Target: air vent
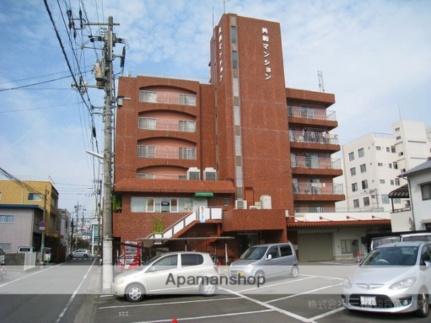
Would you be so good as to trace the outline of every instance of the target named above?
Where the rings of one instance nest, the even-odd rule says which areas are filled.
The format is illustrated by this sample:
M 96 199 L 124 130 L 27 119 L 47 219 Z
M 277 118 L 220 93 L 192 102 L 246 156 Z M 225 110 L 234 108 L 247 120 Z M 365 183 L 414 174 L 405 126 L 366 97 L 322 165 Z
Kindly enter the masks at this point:
M 238 209 L 247 209 L 247 201 L 245 200 L 235 200 L 235 208 Z

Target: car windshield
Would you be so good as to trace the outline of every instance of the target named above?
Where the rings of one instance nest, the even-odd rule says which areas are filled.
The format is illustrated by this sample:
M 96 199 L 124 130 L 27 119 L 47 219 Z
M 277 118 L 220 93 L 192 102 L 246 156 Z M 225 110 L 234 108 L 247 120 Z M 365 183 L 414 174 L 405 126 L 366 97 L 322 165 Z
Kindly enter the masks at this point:
M 431 241 L 431 235 L 414 235 L 410 236 L 407 236 L 403 237 L 402 241 Z
M 364 261 L 362 265 L 365 266 L 412 266 L 416 264 L 417 257 L 418 251 L 418 247 L 410 246 L 404 246 L 402 247 L 396 246 L 392 247 L 383 247 L 379 248 L 371 253 Z
M 265 253 L 267 249 L 267 247 L 252 247 L 248 249 L 241 255 L 240 259 L 247 260 L 258 260 L 262 258 Z

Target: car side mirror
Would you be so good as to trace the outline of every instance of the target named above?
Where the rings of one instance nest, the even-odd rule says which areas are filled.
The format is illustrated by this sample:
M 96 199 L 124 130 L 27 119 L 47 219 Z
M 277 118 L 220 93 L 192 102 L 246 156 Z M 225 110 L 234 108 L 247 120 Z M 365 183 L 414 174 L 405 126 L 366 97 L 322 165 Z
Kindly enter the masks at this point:
M 268 254 L 266 258 L 267 260 L 271 260 L 272 259 L 272 255 L 270 254 Z

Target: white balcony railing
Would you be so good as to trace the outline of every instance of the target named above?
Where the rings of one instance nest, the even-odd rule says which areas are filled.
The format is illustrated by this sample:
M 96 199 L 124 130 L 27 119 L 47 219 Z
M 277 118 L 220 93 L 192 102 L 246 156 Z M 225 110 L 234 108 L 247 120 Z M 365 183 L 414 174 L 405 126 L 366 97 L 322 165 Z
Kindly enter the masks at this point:
M 210 220 L 222 220 L 223 216 L 222 208 L 203 208 L 194 212 L 185 216 L 176 222 L 160 233 L 154 233 L 150 234 L 147 238 L 152 239 L 170 239 L 175 237 L 175 235 L 196 221 L 203 222 Z
M 330 134 L 326 132 L 305 130 L 289 130 L 289 135 L 291 143 L 292 142 L 317 143 L 324 144 L 338 144 L 338 136 L 333 134 Z
M 289 105 L 288 108 L 289 117 L 304 118 L 309 119 L 324 120 L 328 120 L 335 121 L 336 119 L 336 115 L 335 111 L 323 109 L 308 108 L 299 106 L 293 106 Z
M 316 183 L 315 183 L 294 183 L 293 188 L 294 193 L 297 194 L 305 194 L 318 195 L 339 194 L 343 194 L 343 185 L 341 184 Z
M 291 167 L 297 167 L 315 169 L 341 169 L 341 161 L 340 159 L 336 159 L 334 160 L 329 158 L 325 158 L 319 157 L 315 158 L 307 156 L 300 156 L 296 155 L 296 157 L 291 159 Z

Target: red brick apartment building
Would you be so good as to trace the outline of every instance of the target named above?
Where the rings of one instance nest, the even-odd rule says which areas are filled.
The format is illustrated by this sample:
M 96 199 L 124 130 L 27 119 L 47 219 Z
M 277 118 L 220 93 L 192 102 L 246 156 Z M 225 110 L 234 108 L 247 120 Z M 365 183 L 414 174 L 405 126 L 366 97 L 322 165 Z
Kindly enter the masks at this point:
M 279 23 L 225 14 L 213 31 L 211 42 L 211 78 L 208 85 L 193 81 L 142 76 L 121 78 L 119 84 L 119 96 L 124 97 L 123 104 L 118 110 L 115 143 L 115 192 L 122 200 L 121 210 L 113 214 L 114 235 L 123 241 L 143 241 L 173 248 L 209 251 L 224 259 L 225 249 L 230 259 L 235 258 L 250 244 L 291 240 L 294 244 L 299 244 L 301 228 L 313 226 L 311 221 L 304 225 L 295 220 L 295 212 L 334 212 L 334 203 L 344 199 L 344 195 L 333 183 L 333 177 L 343 174 L 341 168 L 332 163 L 331 154 L 340 150 L 336 136 L 329 132 L 338 126 L 334 115 L 327 110 L 335 101 L 334 94 L 287 88 L 285 84 L 280 27 Z M 329 225 L 354 224 L 348 221 L 337 221 Z M 325 224 L 318 220 L 315 227 L 320 227 Z M 304 245 L 304 251 L 313 247 Z

